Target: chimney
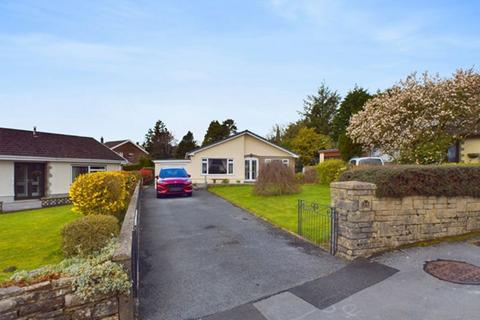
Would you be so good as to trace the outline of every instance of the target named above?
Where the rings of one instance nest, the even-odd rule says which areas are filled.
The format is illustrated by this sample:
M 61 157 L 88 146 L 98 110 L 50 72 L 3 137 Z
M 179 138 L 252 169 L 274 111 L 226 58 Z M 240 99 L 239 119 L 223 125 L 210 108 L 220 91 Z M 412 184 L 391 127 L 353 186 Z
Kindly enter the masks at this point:
M 104 144 L 104 140 L 103 135 L 100 140 L 101 143 Z
M 33 137 L 36 137 L 34 138 L 38 137 L 37 133 L 37 129 L 35 125 L 33 128 Z

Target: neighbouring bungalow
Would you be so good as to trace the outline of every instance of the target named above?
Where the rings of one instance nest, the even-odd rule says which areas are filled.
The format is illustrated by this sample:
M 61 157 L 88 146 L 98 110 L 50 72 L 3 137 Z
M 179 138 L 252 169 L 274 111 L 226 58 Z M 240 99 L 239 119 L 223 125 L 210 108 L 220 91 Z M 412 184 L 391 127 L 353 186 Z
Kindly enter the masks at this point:
M 121 166 L 126 160 L 104 145 L 93 138 L 42 132 L 23 130 L 0 128 L 0 211 L 8 211 L 37 208 L 54 204 L 68 203 L 69 186 L 78 175 L 85 173 L 103 171 L 116 171 L 121 170 Z
M 188 153 L 185 160 L 155 160 L 155 172 L 157 176 L 161 168 L 172 167 L 183 167 L 190 174 L 193 183 L 239 183 L 252 182 L 256 181 L 259 172 L 265 164 L 274 161 L 280 161 L 294 172 L 295 168 L 295 161 L 298 157 L 298 155 L 269 141 L 262 137 L 247 130 L 245 130 L 220 141 L 199 148 Z
M 476 134 L 470 136 L 461 142 L 459 142 L 451 146 L 448 151 L 448 161 L 451 162 L 476 163 L 480 163 L 480 134 Z
M 149 156 L 149 153 L 143 148 L 137 144 L 128 139 L 125 140 L 111 141 L 104 142 L 104 144 L 109 148 L 124 158 L 130 163 L 134 164 L 139 162 L 139 160 L 143 157 Z M 103 138 L 101 142 L 103 143 Z

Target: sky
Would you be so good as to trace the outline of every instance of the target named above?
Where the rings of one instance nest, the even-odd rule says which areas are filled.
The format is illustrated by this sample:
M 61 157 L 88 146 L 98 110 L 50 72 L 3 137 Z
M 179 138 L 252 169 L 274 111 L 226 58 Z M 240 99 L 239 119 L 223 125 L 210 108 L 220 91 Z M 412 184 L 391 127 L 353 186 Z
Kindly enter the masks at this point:
M 447 77 L 458 68 L 476 68 L 480 59 L 480 1 L 296 0 L 168 0 L 0 0 L 0 127 L 31 129 L 35 126 L 41 131 L 90 136 L 107 140 L 128 139 L 143 142 L 146 131 L 161 119 L 178 140 L 190 129 L 200 143 L 211 120 L 235 119 L 239 130 L 248 129 L 261 135 L 268 134 L 273 125 L 297 121 L 305 96 L 315 93 L 322 81 L 343 96 L 357 84 L 373 92 L 387 88 L 414 71 L 438 73 Z

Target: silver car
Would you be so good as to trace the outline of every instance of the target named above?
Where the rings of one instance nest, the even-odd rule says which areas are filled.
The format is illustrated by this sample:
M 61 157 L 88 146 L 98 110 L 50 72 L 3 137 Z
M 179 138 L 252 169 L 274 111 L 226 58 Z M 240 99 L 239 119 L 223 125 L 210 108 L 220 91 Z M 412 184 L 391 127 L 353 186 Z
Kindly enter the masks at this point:
M 378 157 L 357 157 L 349 160 L 349 164 L 352 165 L 356 166 L 363 165 L 384 165 L 384 162 L 382 158 Z

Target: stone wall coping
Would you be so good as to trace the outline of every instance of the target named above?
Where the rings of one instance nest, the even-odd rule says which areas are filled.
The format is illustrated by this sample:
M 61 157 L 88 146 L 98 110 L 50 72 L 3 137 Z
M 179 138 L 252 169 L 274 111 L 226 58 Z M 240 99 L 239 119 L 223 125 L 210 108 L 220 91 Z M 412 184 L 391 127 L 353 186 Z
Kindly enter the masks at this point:
M 332 182 L 330 185 L 331 188 L 339 189 L 360 190 L 376 190 L 377 186 L 375 184 L 366 182 L 356 181 L 342 181 L 340 182 Z
M 134 229 L 135 225 L 135 218 L 137 206 L 139 199 L 140 183 L 138 183 L 132 196 L 126 213 L 122 225 L 119 237 L 119 244 L 113 255 L 112 260 L 116 262 L 120 262 L 132 259 L 131 258 L 132 248 L 132 233 Z

